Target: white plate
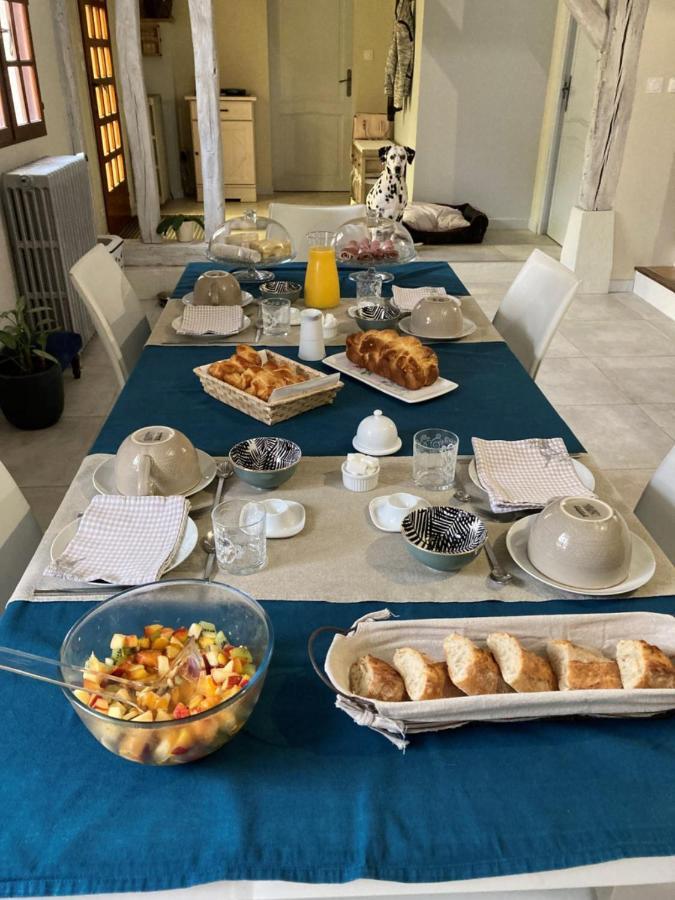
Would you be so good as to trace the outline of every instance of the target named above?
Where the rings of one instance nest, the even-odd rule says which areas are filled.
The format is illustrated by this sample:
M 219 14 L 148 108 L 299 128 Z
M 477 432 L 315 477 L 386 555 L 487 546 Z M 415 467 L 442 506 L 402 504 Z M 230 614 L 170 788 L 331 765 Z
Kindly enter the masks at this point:
M 170 571 L 184 562 L 194 549 L 198 540 L 198 531 L 197 526 L 193 520 L 188 517 L 182 542 L 177 551 L 173 561 L 166 571 Z M 82 519 L 78 518 L 64 527 L 55 537 L 50 550 L 51 559 L 53 563 L 64 552 L 71 540 L 75 537 Z
M 252 294 L 246 291 L 242 290 L 242 300 L 241 304 L 242 308 L 247 306 L 255 300 Z M 192 304 L 193 300 L 194 292 L 187 292 L 181 299 L 184 304 Z
M 389 495 L 374 498 L 370 503 L 369 508 L 370 518 L 375 527 L 382 531 L 393 533 L 400 533 L 400 524 L 395 527 L 391 527 L 385 524 L 379 516 L 379 512 Z M 400 521 L 414 508 L 430 507 L 430 504 L 423 498 L 409 494 L 405 494 L 406 497 L 414 497 L 418 501 L 415 506 L 405 512 Z
M 390 448 L 378 451 L 365 448 L 358 443 L 355 436 L 351 443 L 357 451 L 366 455 L 373 456 L 386 456 L 397 452 L 402 447 L 402 440 L 398 437 L 396 443 Z
M 448 393 L 455 390 L 459 385 L 447 379 L 440 377 L 430 386 L 416 390 L 407 389 L 383 377 L 370 372 L 352 363 L 347 357 L 345 351 L 322 359 L 324 364 L 356 379 L 383 393 L 401 400 L 406 403 L 419 403 Z
M 244 314 L 241 328 L 224 334 L 220 334 L 213 332 L 209 332 L 199 335 L 187 335 L 181 334 L 181 337 L 190 338 L 195 338 L 200 339 L 205 338 L 220 339 L 224 337 L 231 337 L 244 331 L 251 326 L 251 320 Z M 175 332 L 179 333 L 178 329 L 182 320 L 181 316 L 174 318 L 171 324 Z
M 115 474 L 115 457 L 113 456 L 103 461 L 93 473 L 93 484 L 98 493 L 115 495 L 120 494 L 116 487 Z M 183 496 L 189 497 L 206 488 L 213 480 L 216 474 L 216 461 L 204 451 L 197 449 L 197 453 L 202 476 L 199 482 L 189 490 L 182 492 Z
M 409 335 L 414 336 L 421 340 L 446 341 L 454 341 L 468 336 L 475 332 L 477 328 L 476 323 L 467 318 L 463 318 L 463 328 L 461 333 L 452 337 L 446 337 L 426 335 L 421 335 L 413 332 L 410 326 L 411 315 L 408 315 L 398 321 L 398 325 L 403 332 Z
M 572 458 L 572 463 L 578 477 L 582 483 L 588 490 L 593 491 L 595 487 L 595 479 L 592 472 L 586 466 L 576 459 Z M 475 457 L 472 457 L 469 463 L 468 470 L 468 474 L 471 480 L 483 493 L 487 493 L 480 481 L 478 475 L 475 461 Z
M 627 577 L 622 582 L 609 588 L 593 589 L 576 588 L 550 579 L 533 566 L 527 552 L 528 537 L 531 524 L 539 513 L 534 513 L 523 518 L 514 523 L 509 530 L 506 537 L 507 548 L 512 558 L 520 568 L 540 582 L 566 592 L 590 596 L 612 596 L 633 591 L 644 585 L 653 577 L 656 566 L 654 555 L 648 545 L 637 535 L 631 532 L 632 552 L 630 565 Z

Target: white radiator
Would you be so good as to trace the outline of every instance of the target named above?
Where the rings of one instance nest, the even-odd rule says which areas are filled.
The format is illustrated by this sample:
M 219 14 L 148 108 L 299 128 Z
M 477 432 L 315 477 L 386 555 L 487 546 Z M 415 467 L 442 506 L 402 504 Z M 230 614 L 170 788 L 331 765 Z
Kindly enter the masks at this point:
M 56 328 L 80 333 L 85 344 L 94 333 L 94 327 L 70 280 L 69 271 L 73 264 L 97 243 L 86 159 L 82 153 L 74 156 L 46 157 L 2 175 L 3 197 L 9 241 L 12 250 L 19 293 L 27 298 L 29 309 L 48 305 L 52 311 L 51 316 L 32 314 L 34 324 L 43 323 L 46 318 L 56 319 Z

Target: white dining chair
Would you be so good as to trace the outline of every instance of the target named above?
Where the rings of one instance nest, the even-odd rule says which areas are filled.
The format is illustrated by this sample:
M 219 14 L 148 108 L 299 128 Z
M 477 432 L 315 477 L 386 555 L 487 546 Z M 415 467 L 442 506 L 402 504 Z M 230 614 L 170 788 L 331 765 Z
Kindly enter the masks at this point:
M 535 378 L 544 355 L 555 333 L 577 290 L 580 283 L 571 271 L 539 249 L 535 249 L 524 264 L 501 302 L 493 321 L 494 325 L 531 377 Z
M 279 222 L 286 228 L 290 235 L 296 252 L 295 259 L 299 261 L 306 261 L 308 257 L 308 250 L 307 233 L 318 230 L 335 232 L 346 222 L 352 219 L 364 217 L 366 213 L 366 205 L 342 205 L 338 206 L 320 205 L 314 206 L 272 202 L 269 206 L 269 217 Z
M 637 503 L 634 512 L 670 560 L 675 564 L 675 447 L 673 447 L 659 465 Z
M 0 610 L 1 612 L 15 588 L 41 540 L 42 532 L 23 494 L 5 466 L 0 462 L 0 531 Z
M 75 263 L 70 271 L 71 280 L 90 313 L 111 362 L 120 386 L 123 387 L 140 356 L 151 329 L 138 297 L 121 268 L 102 245 L 96 245 Z

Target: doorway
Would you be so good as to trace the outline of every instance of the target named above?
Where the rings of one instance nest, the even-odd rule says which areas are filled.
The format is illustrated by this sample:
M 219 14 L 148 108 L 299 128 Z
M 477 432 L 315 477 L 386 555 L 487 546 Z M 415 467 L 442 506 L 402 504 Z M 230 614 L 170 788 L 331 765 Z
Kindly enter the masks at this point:
M 562 95 L 557 156 L 554 172 L 546 233 L 561 245 L 564 241 L 571 211 L 577 200 L 582 174 L 586 139 L 590 123 L 594 94 L 598 53 L 582 28 L 578 28 L 572 19 L 568 39 L 570 50 L 567 57 L 563 78 Z
M 120 233 L 132 220 L 129 189 L 124 157 L 118 97 L 114 71 L 107 5 L 106 0 L 79 0 L 78 4 L 90 100 L 102 183 L 104 203 L 108 229 L 112 233 Z
M 268 5 L 273 182 L 275 191 L 348 191 L 350 182 L 350 152 L 353 110 L 352 89 L 352 0 L 272 0 Z

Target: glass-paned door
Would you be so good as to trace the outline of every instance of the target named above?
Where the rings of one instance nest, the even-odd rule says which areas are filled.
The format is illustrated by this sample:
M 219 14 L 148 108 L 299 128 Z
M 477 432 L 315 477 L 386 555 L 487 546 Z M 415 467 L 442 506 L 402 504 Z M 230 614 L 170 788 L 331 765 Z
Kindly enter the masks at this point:
M 106 0 L 79 0 L 80 17 L 87 73 L 108 227 L 111 232 L 119 232 L 130 222 L 131 214 L 128 180 L 124 156 L 118 95 L 114 71 L 108 13 Z

